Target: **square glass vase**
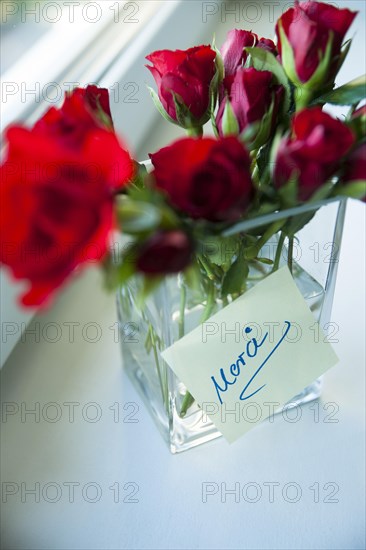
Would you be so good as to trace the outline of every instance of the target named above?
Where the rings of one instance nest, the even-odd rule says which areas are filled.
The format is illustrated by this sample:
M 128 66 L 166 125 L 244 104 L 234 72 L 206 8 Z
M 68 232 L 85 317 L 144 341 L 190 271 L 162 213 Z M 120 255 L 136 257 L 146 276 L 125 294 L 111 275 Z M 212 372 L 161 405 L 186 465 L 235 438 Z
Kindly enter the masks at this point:
M 221 436 L 214 424 L 210 421 L 196 402 L 191 398 L 188 390 L 161 357 L 160 353 L 178 340 L 181 333 L 179 325 L 182 312 L 182 275 L 165 277 L 163 282 L 151 293 L 142 306 L 136 302 L 142 282 L 140 276 L 135 276 L 117 292 L 118 321 L 121 335 L 123 363 L 129 377 L 141 396 L 172 453 L 181 452 Z M 326 334 L 332 330 L 330 318 L 334 294 L 346 208 L 346 198 L 325 201 L 312 205 L 306 205 L 266 215 L 242 222 L 241 233 L 261 236 L 271 224 L 281 220 L 288 222 L 299 221 L 299 226 L 305 225 L 296 233 L 291 247 L 287 237 L 282 243 L 280 234 L 274 234 L 262 247 L 256 257 L 266 258 L 266 264 L 255 260 L 250 263 L 246 291 L 273 272 L 273 262 L 278 266 L 289 265 L 294 281 L 314 316 L 314 323 L 318 322 Z M 186 287 L 185 291 L 184 316 L 185 335 L 199 325 L 206 305 L 207 297 L 198 297 Z M 321 379 L 318 379 L 289 401 L 284 407 L 292 407 L 317 399 L 321 393 Z M 212 316 L 228 304 L 218 298 L 211 311 Z

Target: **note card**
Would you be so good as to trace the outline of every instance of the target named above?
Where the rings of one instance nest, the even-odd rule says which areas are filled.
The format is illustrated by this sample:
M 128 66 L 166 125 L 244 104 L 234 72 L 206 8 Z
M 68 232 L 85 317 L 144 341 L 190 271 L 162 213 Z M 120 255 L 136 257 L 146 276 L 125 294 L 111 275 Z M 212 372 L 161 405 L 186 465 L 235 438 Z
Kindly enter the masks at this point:
M 229 443 L 233 442 L 290 400 L 318 377 L 337 363 L 338 359 L 293 280 L 287 267 L 283 267 L 268 277 L 164 351 L 162 357 L 186 386 L 203 410 L 204 421 L 210 418 Z

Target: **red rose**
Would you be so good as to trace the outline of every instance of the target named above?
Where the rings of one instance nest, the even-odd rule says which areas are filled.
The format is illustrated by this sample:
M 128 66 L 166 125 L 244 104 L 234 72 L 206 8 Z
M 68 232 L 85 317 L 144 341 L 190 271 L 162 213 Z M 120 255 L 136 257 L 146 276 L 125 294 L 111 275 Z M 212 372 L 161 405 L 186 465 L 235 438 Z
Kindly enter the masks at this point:
M 343 40 L 356 15 L 357 14 L 347 9 L 339 9 L 329 4 L 312 1 L 307 1 L 300 4 L 297 0 L 295 6 L 284 13 L 277 23 L 276 30 L 278 41 L 278 47 L 284 68 L 290 80 L 297 85 L 308 83 L 313 92 L 324 87 L 331 86 L 341 65 L 341 48 Z M 326 57 L 327 49 L 329 49 L 329 62 L 322 66 Z
M 100 89 L 95 86 L 89 86 L 85 89 L 77 88 L 70 94 L 66 94 L 64 102 L 60 109 L 51 107 L 39 121 L 34 125 L 34 132 L 48 136 L 52 139 L 56 139 L 63 145 L 73 149 L 82 147 L 85 138 L 87 138 L 90 132 L 103 128 L 112 129 L 112 124 L 111 113 L 109 103 L 109 92 L 105 89 Z
M 174 99 L 183 104 L 190 112 L 196 125 L 201 125 L 209 119 L 210 113 L 210 85 L 216 73 L 216 67 L 215 63 L 216 53 L 208 46 L 199 46 L 184 51 L 180 50 L 172 51 L 168 50 L 156 51 L 145 58 L 153 64 L 153 66 L 147 66 L 154 78 L 158 87 L 158 94 L 162 105 L 167 114 L 176 122 L 180 122 L 178 116 Z
M 363 143 L 354 150 L 348 158 L 346 162 L 346 169 L 343 178 L 343 183 L 350 183 L 356 181 L 362 181 L 366 182 L 366 143 Z
M 191 262 L 193 251 L 192 243 L 186 234 L 182 231 L 178 230 L 172 231 L 160 231 L 152 236 L 142 245 L 137 254 L 137 267 L 140 272 L 150 275 L 163 275 L 177 273 L 184 270 Z
M 274 178 L 276 187 L 281 187 L 293 178 L 297 178 L 298 184 L 298 195 L 300 200 L 306 200 L 338 170 L 343 157 L 347 154 L 354 142 L 354 136 L 351 130 L 340 121 L 333 118 L 318 107 L 306 109 L 298 113 L 292 121 L 292 135 L 281 142 L 277 155 Z
M 155 185 L 166 192 L 171 203 L 178 209 L 184 212 L 194 219 L 202 218 L 212 221 L 229 221 L 237 219 L 248 208 L 253 196 L 253 188 L 250 173 L 250 162 L 249 155 L 236 137 L 228 137 L 218 140 L 207 138 L 200 139 L 186 138 L 180 140 L 150 156 L 154 167 Z
M 257 125 L 257 127 L 254 131 L 253 141 L 256 148 L 264 144 L 269 138 L 274 126 L 277 116 L 283 92 L 283 87 L 272 84 L 273 78 L 273 74 L 268 71 L 259 71 L 253 68 L 239 68 L 234 75 L 225 78 L 225 86 L 228 96 L 221 102 L 217 116 L 216 122 L 220 135 L 227 135 L 224 122 L 224 115 L 228 101 L 237 122 L 239 135 L 250 126 Z
M 62 133 L 53 137 L 38 131 L 32 131 L 19 127 L 8 129 L 7 136 L 9 144 L 7 158 L 1 169 L 1 185 L 0 190 L 2 210 L 0 218 L 1 240 L 0 262 L 9 267 L 16 279 L 27 279 L 30 285 L 29 289 L 22 297 L 23 304 L 29 306 L 46 305 L 55 290 L 60 286 L 76 267 L 91 261 L 101 260 L 106 252 L 113 221 L 113 197 L 114 189 L 123 185 L 132 177 L 133 166 L 129 155 L 122 149 L 113 133 L 97 128 L 84 135 L 78 148 L 65 147 Z
M 264 38 L 260 38 L 256 46 L 257 47 L 261 48 L 271 53 L 275 56 L 279 55 L 278 54 L 278 51 L 276 46 L 274 42 L 270 39 Z
M 111 130 L 112 121 L 110 118 L 110 125 L 105 126 L 106 118 L 111 116 L 109 104 L 109 94 L 107 89 L 102 89 L 90 85 L 86 89 L 76 88 L 71 94 L 67 94 L 63 104 L 60 109 L 53 107 L 48 110 L 45 114 L 34 126 L 32 133 L 49 138 L 54 141 L 56 146 L 65 147 L 74 153 L 79 150 L 82 155 L 86 143 L 93 139 L 100 142 L 104 140 L 109 143 L 113 143 L 114 149 L 119 148 L 118 164 L 111 168 L 107 184 L 117 189 L 125 184 L 133 175 L 133 167 L 130 155 L 118 142 L 117 138 Z
M 248 55 L 244 48 L 248 47 L 260 47 L 269 51 L 275 55 L 277 54 L 276 46 L 272 40 L 264 38 L 258 39 L 258 36 L 254 33 L 248 31 L 234 29 L 228 32 L 227 38 L 221 49 L 221 54 L 223 59 L 226 77 L 234 74 L 239 67 L 243 67 L 247 59 Z

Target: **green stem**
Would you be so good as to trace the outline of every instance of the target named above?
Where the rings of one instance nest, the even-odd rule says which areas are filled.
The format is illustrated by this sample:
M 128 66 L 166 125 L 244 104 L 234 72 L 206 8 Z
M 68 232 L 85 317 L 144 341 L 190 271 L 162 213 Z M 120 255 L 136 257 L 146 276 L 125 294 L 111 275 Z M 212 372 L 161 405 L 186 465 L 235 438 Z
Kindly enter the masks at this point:
M 296 113 L 302 110 L 307 107 L 310 103 L 313 97 L 313 91 L 303 88 L 297 88 L 295 94 Z
M 182 282 L 180 293 L 180 303 L 179 326 L 179 339 L 183 337 L 185 332 L 185 314 L 186 296 L 187 294 L 185 285 Z M 183 399 L 180 413 L 180 417 L 183 418 L 186 414 L 189 407 L 193 404 L 194 400 L 193 396 L 187 391 Z
M 210 317 L 215 304 L 215 286 L 211 282 L 209 292 L 207 298 L 206 306 L 205 308 L 200 322 L 202 324 Z M 182 418 L 185 416 L 188 410 L 195 400 L 188 390 L 183 399 L 181 408 L 179 416 Z
M 207 299 L 206 305 L 201 318 L 200 323 L 202 324 L 208 320 L 212 313 L 213 308 L 215 303 L 215 287 L 213 283 L 211 283 L 208 294 Z
M 160 385 L 162 394 L 163 401 L 165 408 L 168 413 L 168 403 L 165 391 L 165 385 L 163 382 L 160 369 L 159 360 L 156 343 L 155 338 L 154 330 L 150 322 L 149 324 L 149 329 L 151 342 L 154 356 L 155 363 L 158 375 Z
M 192 127 L 188 129 L 187 130 L 187 135 L 190 137 L 202 137 L 203 135 L 203 127 Z
M 180 414 L 180 418 L 184 418 L 188 410 L 195 400 L 193 396 L 187 391 L 183 399 Z
M 273 273 L 278 270 L 282 252 L 284 243 L 286 236 L 285 232 L 283 230 L 280 235 L 276 251 L 272 273 Z
M 289 237 L 288 252 L 288 267 L 290 271 L 291 275 L 292 274 L 293 264 L 293 253 L 294 237 L 292 236 L 293 237 Z
M 268 240 L 280 230 L 281 230 L 286 221 L 287 220 L 280 220 L 273 223 L 258 240 L 254 245 L 248 248 L 244 252 L 244 256 L 246 260 L 251 260 L 255 259 L 258 255 L 263 246 L 268 242 Z
M 252 171 L 252 180 L 257 190 L 258 189 L 260 188 L 259 172 L 259 169 L 257 165 L 255 165 Z
M 179 339 L 180 339 L 184 336 L 185 332 L 185 312 L 186 302 L 187 292 L 185 284 L 182 281 L 180 292 L 180 304 L 179 323 L 178 327 L 179 333 Z
M 206 259 L 203 255 L 199 254 L 198 253 L 197 257 L 199 261 L 202 265 L 207 274 L 210 280 L 214 280 L 216 277 L 211 267 Z

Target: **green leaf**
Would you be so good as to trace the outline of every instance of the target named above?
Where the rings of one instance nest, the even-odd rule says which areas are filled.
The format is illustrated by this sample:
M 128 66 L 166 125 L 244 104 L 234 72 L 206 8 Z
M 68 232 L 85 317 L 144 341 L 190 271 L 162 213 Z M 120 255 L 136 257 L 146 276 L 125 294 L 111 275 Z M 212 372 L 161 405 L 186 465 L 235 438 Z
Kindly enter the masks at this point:
M 352 198 L 361 200 L 366 197 L 366 180 L 356 180 L 349 183 L 345 184 L 340 188 L 336 189 L 335 196 L 344 196 Z
M 271 259 L 263 257 L 257 257 L 256 260 L 266 265 L 273 265 L 274 262 Z
M 307 213 L 296 216 L 290 219 L 288 223 L 285 226 L 283 230 L 286 234 L 290 238 L 295 236 L 298 232 L 314 218 L 316 211 L 315 212 Z
M 118 221 L 122 228 L 123 232 L 133 235 L 152 230 L 159 226 L 161 219 L 161 214 L 158 208 L 151 204 L 141 201 L 132 200 L 127 196 L 121 196 L 121 195 L 116 198 L 116 212 Z
M 129 279 L 135 272 L 135 265 L 131 258 L 127 253 L 126 256 L 121 264 L 115 263 L 111 255 L 108 255 L 102 264 L 102 267 L 104 279 L 104 284 L 105 288 L 109 291 L 114 291 L 120 286 L 126 283 Z
M 348 54 L 352 44 L 352 39 L 348 39 L 342 46 L 341 51 L 339 57 L 338 65 L 337 70 L 337 72 L 338 74 Z
M 354 105 L 358 103 L 365 98 L 366 94 L 366 75 L 362 75 L 354 80 L 324 95 L 317 98 L 316 101 L 318 103 L 330 103 L 334 105 Z
M 147 172 L 146 166 L 135 161 L 134 163 L 135 169 L 135 173 L 133 178 L 129 184 L 129 185 L 134 186 L 139 189 L 143 189 L 144 185 L 145 179 Z
M 285 95 L 283 103 L 283 113 L 286 117 L 289 111 L 291 100 L 291 90 L 287 76 L 281 64 L 280 64 L 272 53 L 261 48 L 245 48 L 251 56 L 254 68 L 261 71 L 271 71 L 278 83 L 282 85 L 285 91 Z
M 249 273 L 249 269 L 248 264 L 242 255 L 239 255 L 236 261 L 232 264 L 230 268 L 224 277 L 222 288 L 222 295 L 226 296 L 230 294 L 240 294 L 245 287 L 247 278 Z
M 228 267 L 231 265 L 233 256 L 237 255 L 240 249 L 240 241 L 237 236 L 231 237 L 209 236 L 200 243 L 200 247 L 203 256 L 209 259 L 210 263 L 219 266 Z

